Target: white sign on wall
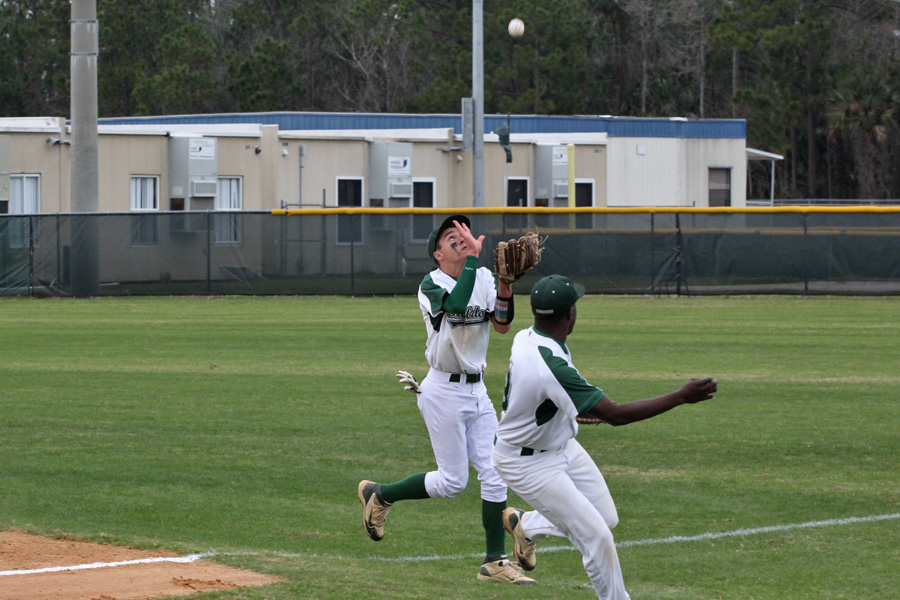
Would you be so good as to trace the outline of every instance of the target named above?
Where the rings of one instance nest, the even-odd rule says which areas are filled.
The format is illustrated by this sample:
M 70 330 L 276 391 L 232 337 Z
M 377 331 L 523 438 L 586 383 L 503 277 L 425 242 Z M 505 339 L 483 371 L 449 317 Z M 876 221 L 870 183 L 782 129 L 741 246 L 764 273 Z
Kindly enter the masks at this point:
M 200 138 L 191 138 L 189 146 L 189 159 L 205 159 L 214 160 L 216 157 L 216 147 L 214 139 Z
M 410 164 L 411 165 L 410 157 L 406 156 L 389 156 L 388 161 L 388 177 L 409 177 L 411 174 Z
M 554 146 L 552 152 L 552 165 L 568 165 L 568 152 L 566 146 Z

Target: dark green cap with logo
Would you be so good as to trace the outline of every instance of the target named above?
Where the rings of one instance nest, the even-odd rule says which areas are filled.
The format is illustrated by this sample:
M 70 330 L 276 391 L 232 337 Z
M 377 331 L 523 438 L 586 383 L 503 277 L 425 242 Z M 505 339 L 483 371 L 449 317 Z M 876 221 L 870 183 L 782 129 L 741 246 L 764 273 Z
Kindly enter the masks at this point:
M 533 315 L 542 316 L 551 316 L 561 314 L 567 311 L 584 295 L 585 289 L 583 285 L 575 283 L 565 276 L 555 274 L 541 278 L 531 289 L 531 303 Z
M 454 220 L 469 227 L 470 227 L 470 222 L 469 218 L 463 215 L 453 215 L 446 218 L 437 228 L 433 229 L 428 238 L 427 245 L 428 256 L 432 258 L 437 265 L 438 262 L 433 255 L 436 249 L 436 245 L 437 241 L 445 230 L 455 226 L 453 222 Z

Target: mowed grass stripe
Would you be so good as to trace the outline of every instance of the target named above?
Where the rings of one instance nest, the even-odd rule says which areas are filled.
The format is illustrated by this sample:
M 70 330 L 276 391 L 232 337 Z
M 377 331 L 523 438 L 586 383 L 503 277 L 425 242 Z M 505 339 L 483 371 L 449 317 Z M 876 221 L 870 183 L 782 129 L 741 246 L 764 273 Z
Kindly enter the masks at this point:
M 215 552 L 217 561 L 280 575 L 287 581 L 265 589 L 223 593 L 213 597 L 286 600 L 290 598 L 521 598 L 521 590 L 475 581 L 482 540 L 477 480 L 457 499 L 402 503 L 390 511 L 386 540 L 373 544 L 362 532 L 356 486 L 360 479 L 392 480 L 434 467 L 429 440 L 412 395 L 402 390 L 393 374 L 400 368 L 424 376 L 424 326 L 414 297 L 389 298 L 113 298 L 94 300 L 0 300 L 0 527 L 190 553 Z M 620 558 L 632 599 L 746 599 L 892 597 L 900 529 L 897 519 L 696 540 L 687 548 L 680 544 L 624 545 L 629 542 L 843 519 L 848 515 L 892 515 L 900 510 L 900 473 L 895 462 L 900 303 L 892 298 L 730 297 L 726 298 L 586 297 L 580 301 L 578 326 L 568 343 L 580 371 L 619 402 L 668 392 L 687 377 L 717 375 L 721 390 L 714 401 L 624 428 L 584 427 L 578 437 L 603 470 L 619 509 Z M 529 598 L 593 598 L 577 555 L 551 551 L 545 546 Z M 493 337 L 486 382 L 498 407 L 512 336 Z M 514 329 L 528 325 L 527 296 L 521 295 Z M 463 557 L 459 560 L 390 562 L 413 556 Z

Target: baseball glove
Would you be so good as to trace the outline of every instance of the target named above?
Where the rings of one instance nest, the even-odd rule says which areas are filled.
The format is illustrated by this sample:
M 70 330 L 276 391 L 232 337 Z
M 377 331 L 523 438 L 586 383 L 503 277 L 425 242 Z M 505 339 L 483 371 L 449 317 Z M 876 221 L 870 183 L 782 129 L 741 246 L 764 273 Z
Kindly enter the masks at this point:
M 415 377 L 407 371 L 399 370 L 396 376 L 401 384 L 405 384 L 404 389 L 413 393 L 418 394 L 422 392 Z
M 541 238 L 537 233 L 529 232 L 517 239 L 499 242 L 494 251 L 495 264 L 494 269 L 500 280 L 510 284 L 518 280 L 529 270 L 539 263 L 546 237 Z
M 594 416 L 586 413 L 576 416 L 576 422 L 583 425 L 592 425 L 605 424 L 605 421 Z

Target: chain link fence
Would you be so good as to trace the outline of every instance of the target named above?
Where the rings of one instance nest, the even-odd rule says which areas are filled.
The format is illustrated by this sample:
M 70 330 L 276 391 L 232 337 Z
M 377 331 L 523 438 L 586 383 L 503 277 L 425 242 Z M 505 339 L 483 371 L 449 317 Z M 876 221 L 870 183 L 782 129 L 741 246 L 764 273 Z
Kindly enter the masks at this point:
M 435 266 L 425 248 L 430 229 L 447 216 L 446 211 L 324 210 L 257 212 L 176 212 L 112 214 L 0 215 L 0 296 L 158 295 L 305 294 L 372 295 L 414 294 L 423 276 Z M 597 209 L 500 212 L 484 209 L 468 212 L 475 233 L 486 235 L 480 263 L 492 268 L 492 249 L 497 242 L 534 230 L 548 237 L 542 263 L 525 278 L 526 285 L 549 273 L 562 273 L 584 284 L 589 293 L 675 295 L 786 294 L 799 295 L 900 295 L 900 211 L 849 209 L 845 211 L 786 210 L 706 211 L 621 211 Z M 85 295 L 76 283 L 85 273 L 96 282 Z

